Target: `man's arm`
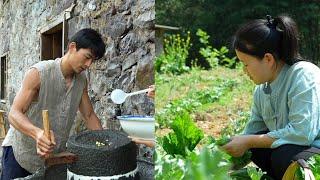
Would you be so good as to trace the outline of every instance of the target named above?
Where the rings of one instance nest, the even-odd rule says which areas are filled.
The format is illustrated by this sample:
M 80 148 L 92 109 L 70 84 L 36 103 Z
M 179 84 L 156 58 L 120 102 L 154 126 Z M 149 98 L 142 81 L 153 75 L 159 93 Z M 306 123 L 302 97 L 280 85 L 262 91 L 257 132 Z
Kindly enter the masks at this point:
M 101 123 L 99 119 L 93 110 L 93 108 L 89 98 L 87 88 L 87 84 L 86 87 L 84 89 L 80 104 L 79 109 L 80 112 L 83 116 L 85 120 L 87 128 L 91 130 L 102 130 L 102 128 Z
M 55 144 L 54 137 L 51 137 L 52 142 L 44 135 L 44 131 L 40 128 L 33 125 L 29 119 L 25 114 L 29 107 L 32 101 L 37 98 L 40 86 L 40 79 L 38 70 L 33 68 L 28 71 L 25 76 L 23 80 L 21 89 L 20 89 L 15 98 L 11 107 L 8 117 L 10 124 L 17 130 L 28 136 L 29 136 L 36 140 L 37 144 L 37 151 L 40 156 L 44 156 L 49 153 L 53 151 L 53 145 Z M 51 131 L 51 136 L 53 136 L 53 134 Z

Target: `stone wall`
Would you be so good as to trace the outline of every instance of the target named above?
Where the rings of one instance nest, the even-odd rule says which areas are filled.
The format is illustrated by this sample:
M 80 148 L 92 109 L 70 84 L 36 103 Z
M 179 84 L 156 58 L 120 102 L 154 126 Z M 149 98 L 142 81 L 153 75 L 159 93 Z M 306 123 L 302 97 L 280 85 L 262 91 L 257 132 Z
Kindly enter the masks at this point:
M 63 0 L 59 1 L 55 0 L 31 0 L 26 3 L 19 0 L 10 0 L 5 4 L 0 3 L 0 55 L 7 52 L 9 57 L 8 66 L 8 96 L 5 103 L 1 103 L 0 108 L 8 111 L 15 95 L 21 86 L 21 82 L 26 71 L 32 64 L 40 61 L 40 34 L 39 29 L 47 25 L 51 19 L 60 14 L 74 3 L 75 5 L 71 13 L 71 19 L 67 20 L 68 28 L 67 33 L 69 38 L 78 30 L 88 27 L 95 29 L 101 33 L 107 46 L 107 50 L 105 55 L 101 60 L 94 63 L 89 69 L 87 73 L 89 82 L 89 95 L 95 110 L 98 116 L 103 122 L 104 126 L 108 126 L 112 128 L 120 128 L 115 119 L 117 115 L 139 114 L 140 115 L 154 115 L 154 102 L 145 95 L 139 95 L 129 98 L 123 105 L 117 105 L 113 104 L 110 98 L 111 91 L 117 88 L 122 89 L 127 92 L 131 92 L 143 89 L 154 83 L 153 61 L 155 52 L 155 44 L 154 21 L 155 17 L 154 0 L 85 0 L 79 1 Z

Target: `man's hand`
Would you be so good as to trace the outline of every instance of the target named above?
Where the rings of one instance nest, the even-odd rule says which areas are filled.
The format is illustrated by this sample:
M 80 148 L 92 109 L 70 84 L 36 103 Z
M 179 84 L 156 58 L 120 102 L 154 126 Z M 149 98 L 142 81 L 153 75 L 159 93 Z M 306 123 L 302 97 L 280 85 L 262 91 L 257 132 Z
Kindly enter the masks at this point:
M 155 142 L 152 140 L 145 140 L 141 139 L 128 136 L 128 137 L 132 139 L 132 141 L 136 143 L 137 144 L 144 144 L 149 147 L 154 147 L 155 146 Z
M 155 97 L 155 85 L 153 85 L 149 86 L 149 88 L 147 94 L 148 97 L 153 98 Z
M 226 151 L 229 154 L 234 157 L 240 157 L 249 149 L 248 144 L 248 140 L 247 136 L 234 136 L 236 137 L 232 137 L 230 142 L 223 146 L 222 145 L 222 149 Z
M 46 136 L 43 130 L 39 130 L 36 135 L 35 142 L 36 140 L 36 145 L 37 153 L 41 158 L 45 158 L 49 156 L 53 151 L 56 144 L 54 134 L 52 130 L 50 131 L 51 139 L 50 141 Z

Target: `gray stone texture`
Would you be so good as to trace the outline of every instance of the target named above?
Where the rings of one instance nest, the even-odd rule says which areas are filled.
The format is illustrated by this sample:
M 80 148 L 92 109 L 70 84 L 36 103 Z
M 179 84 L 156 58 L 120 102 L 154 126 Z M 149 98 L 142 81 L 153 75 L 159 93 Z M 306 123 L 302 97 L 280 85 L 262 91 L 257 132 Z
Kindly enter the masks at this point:
M 89 96 L 92 102 L 95 111 L 105 127 L 119 129 L 120 127 L 116 119 L 117 115 L 154 115 L 154 106 L 153 101 L 144 95 L 140 95 L 129 98 L 123 105 L 114 105 L 110 99 L 110 94 L 112 90 L 117 88 L 122 89 L 127 92 L 131 92 L 143 89 L 154 83 L 154 77 L 153 64 L 155 48 L 154 44 L 155 38 L 154 27 L 155 11 L 154 6 L 155 0 L 86 0 L 78 1 L 64 0 L 60 1 L 54 0 L 48 0 L 44 1 L 36 0 L 32 0 L 27 3 L 17 0 L 10 0 L 4 4 L 0 1 L 0 55 L 7 52 L 9 57 L 8 66 L 8 95 L 5 102 L 0 102 L 0 108 L 8 112 L 9 109 L 15 95 L 19 89 L 25 73 L 29 67 L 40 60 L 40 29 L 49 24 L 50 20 L 54 18 L 60 14 L 74 3 L 76 4 L 71 13 L 72 17 L 67 21 L 68 27 L 67 33 L 68 39 L 80 29 L 89 27 L 95 29 L 101 33 L 107 46 L 105 55 L 101 60 L 94 63 L 87 72 L 89 83 Z
M 114 175 L 125 174 L 132 171 L 137 168 L 137 148 L 136 144 L 129 139 L 126 134 L 119 131 L 107 130 L 102 131 L 88 131 L 80 133 L 76 135 L 71 136 L 67 143 L 67 147 L 68 151 L 78 155 L 78 160 L 74 163 L 68 165 L 68 169 L 75 174 L 79 174 L 87 176 L 110 176 Z
M 82 28 L 92 28 L 101 33 L 107 46 L 105 55 L 100 61 L 94 62 L 87 72 L 88 82 L 88 92 L 95 111 L 102 122 L 103 126 L 107 128 L 117 130 L 121 129 L 119 122 L 116 118 L 117 115 L 154 115 L 154 105 L 153 100 L 143 95 L 133 96 L 127 99 L 123 105 L 117 105 L 111 102 L 110 95 L 112 90 L 117 88 L 122 89 L 126 92 L 131 92 L 143 89 L 154 83 L 154 79 L 153 62 L 155 54 L 155 37 L 154 28 L 155 10 L 154 8 L 155 0 L 45 0 L 31 0 L 27 2 L 18 0 L 9 0 L 4 3 L 0 0 L 0 56 L 5 53 L 8 53 L 8 61 L 7 65 L 8 73 L 8 77 L 7 96 L 5 100 L 0 102 L 0 109 L 4 110 L 8 112 L 15 96 L 20 88 L 24 75 L 30 66 L 40 61 L 40 56 L 41 48 L 40 44 L 41 38 L 40 29 L 50 24 L 53 18 L 57 17 L 74 3 L 75 5 L 71 13 L 71 17 L 66 23 L 68 27 L 66 34 L 69 38 Z M 84 123 L 78 121 L 82 117 L 78 114 L 76 123 L 78 126 L 73 129 L 72 134 L 84 130 Z

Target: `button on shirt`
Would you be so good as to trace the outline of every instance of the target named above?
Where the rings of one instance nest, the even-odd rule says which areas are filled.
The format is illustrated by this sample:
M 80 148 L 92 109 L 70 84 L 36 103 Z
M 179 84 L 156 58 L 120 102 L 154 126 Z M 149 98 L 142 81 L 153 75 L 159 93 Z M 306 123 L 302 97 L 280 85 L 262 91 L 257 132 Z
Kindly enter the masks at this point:
M 271 148 L 275 148 L 285 144 L 292 144 L 308 146 L 314 146 L 320 148 L 320 133 L 319 135 L 320 126 L 320 69 L 315 65 L 309 62 L 302 61 L 290 66 L 285 64 L 282 68 L 276 79 L 270 84 L 271 90 L 271 94 L 266 94 L 263 90 L 263 85 L 258 85 L 255 90 L 251 118 L 244 131 L 244 134 L 253 134 L 262 131 L 270 131 L 266 134 L 272 138 L 276 139 L 271 146 Z

